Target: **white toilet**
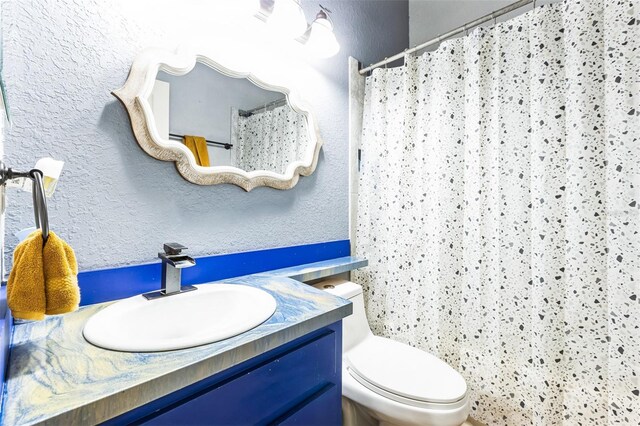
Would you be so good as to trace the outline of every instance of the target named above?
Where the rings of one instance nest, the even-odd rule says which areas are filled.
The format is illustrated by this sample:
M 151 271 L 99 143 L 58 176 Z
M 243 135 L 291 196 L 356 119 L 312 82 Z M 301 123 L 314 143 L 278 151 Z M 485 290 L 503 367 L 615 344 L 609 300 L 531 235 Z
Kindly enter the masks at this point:
M 343 320 L 343 424 L 348 425 L 373 425 L 458 426 L 467 419 L 469 412 L 469 403 L 466 383 L 462 376 L 447 364 L 429 353 L 395 341 L 373 335 L 367 322 L 361 286 L 343 279 L 331 279 L 316 283 L 315 287 L 350 300 L 353 304 L 353 314 Z

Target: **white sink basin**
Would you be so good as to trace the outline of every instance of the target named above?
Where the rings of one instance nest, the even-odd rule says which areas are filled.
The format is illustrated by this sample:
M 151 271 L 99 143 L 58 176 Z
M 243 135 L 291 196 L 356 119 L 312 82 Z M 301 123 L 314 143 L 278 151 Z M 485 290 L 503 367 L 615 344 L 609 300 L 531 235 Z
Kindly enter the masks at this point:
M 242 285 L 222 284 L 197 285 L 197 290 L 153 300 L 147 300 L 141 295 L 122 300 L 109 306 L 92 316 L 85 325 L 83 332 L 85 339 L 94 345 L 108 349 L 130 352 L 145 352 L 181 349 L 223 340 L 245 332 L 259 325 L 271 317 L 276 308 L 276 301 L 269 293 L 256 288 Z

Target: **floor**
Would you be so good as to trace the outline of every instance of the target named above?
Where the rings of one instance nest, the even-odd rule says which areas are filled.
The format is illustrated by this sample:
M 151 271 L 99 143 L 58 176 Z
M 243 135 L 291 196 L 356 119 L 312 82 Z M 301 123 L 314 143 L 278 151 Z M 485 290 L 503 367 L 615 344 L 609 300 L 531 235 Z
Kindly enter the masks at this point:
M 482 423 L 477 421 L 470 417 L 460 426 L 487 426 Z

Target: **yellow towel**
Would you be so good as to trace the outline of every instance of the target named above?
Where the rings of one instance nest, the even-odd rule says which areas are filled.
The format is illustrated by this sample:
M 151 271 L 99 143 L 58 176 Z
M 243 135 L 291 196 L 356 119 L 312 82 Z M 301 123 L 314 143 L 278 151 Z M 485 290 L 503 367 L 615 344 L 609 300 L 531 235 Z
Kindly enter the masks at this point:
M 15 248 L 14 255 L 14 265 L 10 273 L 7 288 L 7 302 L 15 318 L 30 320 L 43 320 L 46 309 L 46 302 L 43 260 L 43 243 L 41 231 L 38 230 L 32 233 Z
M 50 231 L 49 236 L 43 250 L 46 303 L 46 309 L 45 313 L 48 315 L 54 315 L 72 312 L 78 309 L 80 300 L 80 295 L 77 276 L 78 270 L 75 254 L 72 248 L 63 240 L 57 236 L 54 232 Z
M 80 300 L 79 289 L 77 279 L 77 264 L 74 252 L 69 245 L 57 236 L 54 232 L 50 232 L 47 243 L 43 245 L 41 230 L 36 230 L 17 246 L 14 255 L 14 263 L 7 286 L 7 301 L 14 317 L 19 319 L 38 320 L 43 319 L 45 314 L 53 315 L 71 312 L 78 308 Z
M 210 162 L 209 157 L 206 140 L 204 137 L 194 136 L 184 135 L 184 143 L 191 151 L 194 155 L 197 164 L 201 166 L 208 167 L 210 166 Z

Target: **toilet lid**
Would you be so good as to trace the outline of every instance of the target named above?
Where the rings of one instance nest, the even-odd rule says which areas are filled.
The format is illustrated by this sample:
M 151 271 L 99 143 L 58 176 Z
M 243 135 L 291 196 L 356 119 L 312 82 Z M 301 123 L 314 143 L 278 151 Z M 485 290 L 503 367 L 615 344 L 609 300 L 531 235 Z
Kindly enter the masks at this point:
M 466 383 L 463 377 L 446 363 L 431 354 L 405 344 L 383 338 L 372 336 L 345 354 L 345 361 L 347 368 L 356 380 L 375 392 L 391 397 L 395 395 L 417 401 L 436 403 L 453 403 L 463 399 L 467 391 Z

